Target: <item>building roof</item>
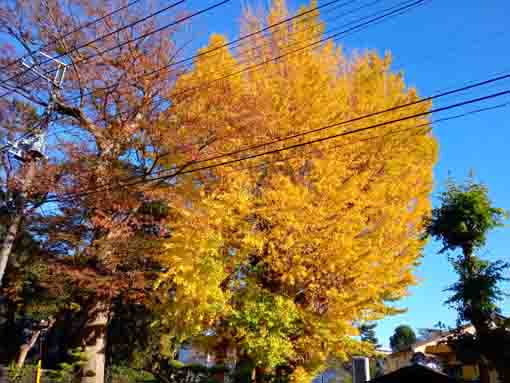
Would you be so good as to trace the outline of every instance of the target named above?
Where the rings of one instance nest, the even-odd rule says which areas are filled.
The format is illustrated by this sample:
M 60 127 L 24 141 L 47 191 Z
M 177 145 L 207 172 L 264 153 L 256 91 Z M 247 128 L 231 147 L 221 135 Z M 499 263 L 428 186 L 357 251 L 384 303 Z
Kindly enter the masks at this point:
M 431 337 L 426 339 L 420 340 L 414 343 L 412 347 L 414 349 L 418 347 L 432 343 L 432 344 L 444 339 L 452 335 L 457 331 L 459 331 L 463 332 L 469 329 L 470 328 L 474 328 L 474 326 L 470 324 L 466 324 L 466 325 L 461 326 L 455 330 L 451 331 L 439 331 Z
M 413 365 L 401 368 L 388 374 L 382 376 L 369 381 L 369 383 L 428 383 L 432 382 L 437 383 L 460 383 L 461 381 L 452 378 L 447 375 L 422 365 L 418 364 L 413 364 Z

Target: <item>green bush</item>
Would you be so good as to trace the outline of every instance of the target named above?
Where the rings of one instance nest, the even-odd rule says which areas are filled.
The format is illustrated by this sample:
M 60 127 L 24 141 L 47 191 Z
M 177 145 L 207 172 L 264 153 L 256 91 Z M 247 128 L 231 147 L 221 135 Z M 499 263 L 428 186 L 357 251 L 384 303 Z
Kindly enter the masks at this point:
M 21 368 L 17 368 L 16 364 L 17 363 L 13 362 L 8 366 L 7 377 L 9 383 L 22 383 L 33 382 L 37 367 L 38 366 L 30 364 L 26 364 Z
M 126 366 L 114 365 L 112 368 L 112 383 L 136 383 L 151 382 L 155 382 L 156 380 L 153 374 L 147 371 L 130 368 Z

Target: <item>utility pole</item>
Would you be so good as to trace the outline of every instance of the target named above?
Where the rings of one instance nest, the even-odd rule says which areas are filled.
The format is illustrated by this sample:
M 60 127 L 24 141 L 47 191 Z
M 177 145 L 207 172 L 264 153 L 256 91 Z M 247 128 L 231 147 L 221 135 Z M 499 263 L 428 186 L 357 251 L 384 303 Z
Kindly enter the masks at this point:
M 37 69 L 39 65 L 34 61 L 30 62 L 22 61 L 22 65 L 26 67 L 37 76 L 42 78 L 48 81 L 49 89 L 49 100 L 41 124 L 36 128 L 29 131 L 20 139 L 9 143 L 7 153 L 22 163 L 20 174 L 23 178 L 21 182 L 21 186 L 15 198 L 14 205 L 14 211 L 4 239 L 0 247 L 0 288 L 2 287 L 4 274 L 11 254 L 14 243 L 18 235 L 25 213 L 25 204 L 26 194 L 31 188 L 36 172 L 36 165 L 38 160 L 45 157 L 46 134 L 50 123 L 56 98 L 61 87 L 65 74 L 66 68 L 66 64 L 49 56 L 42 52 L 36 53 L 50 60 L 57 66 L 54 78 L 50 78 Z

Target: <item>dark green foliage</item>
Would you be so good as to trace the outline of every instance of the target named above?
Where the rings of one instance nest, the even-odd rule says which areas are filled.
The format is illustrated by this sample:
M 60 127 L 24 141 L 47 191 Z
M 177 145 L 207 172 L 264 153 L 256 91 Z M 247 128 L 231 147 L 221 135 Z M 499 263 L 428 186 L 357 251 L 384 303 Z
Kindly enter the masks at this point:
M 155 383 L 156 381 L 154 375 L 148 371 L 135 369 L 124 366 L 112 366 L 112 383 Z
M 477 362 L 484 380 L 487 380 L 487 372 L 490 367 L 495 367 L 503 381 L 510 381 L 510 342 L 510 327 L 506 324 L 497 323 L 499 309 L 497 303 L 504 295 L 500 283 L 506 280 L 505 273 L 509 268 L 510 264 L 502 261 L 492 262 L 482 260 L 473 253 L 485 244 L 487 234 L 492 229 L 503 225 L 503 220 L 507 215 L 503 209 L 492 206 L 486 187 L 471 181 L 461 186 L 450 183 L 441 197 L 442 206 L 433 210 L 431 219 L 427 223 L 428 234 L 443 242 L 442 252 L 450 250 L 461 249 L 463 255 L 450 259 L 459 277 L 458 281 L 448 289 L 453 295 L 445 302 L 458 310 L 458 323 L 471 322 L 477 331 L 474 335 L 460 332 L 451 337 L 448 343 L 454 348 L 459 359 L 467 363 Z
M 483 358 L 490 362 L 490 367 L 495 368 L 503 379 L 500 380 L 506 382 L 505 378 L 510 378 L 510 332 L 507 326 L 502 325 L 491 329 L 482 337 L 475 336 L 477 334 L 463 333 L 459 333 L 452 336 L 447 342 L 455 351 L 457 359 L 461 361 L 465 364 L 476 364 Z
M 483 185 L 469 182 L 465 185 L 458 185 L 451 182 L 447 184 L 447 190 L 441 194 L 440 198 L 441 206 L 437 208 L 433 209 L 431 218 L 427 221 L 427 233 L 433 237 L 442 241 L 443 245 L 442 251 L 453 250 L 457 248 L 475 250 L 485 244 L 487 232 L 492 229 L 502 225 L 502 221 L 505 216 L 505 212 L 503 209 L 492 207 L 488 194 L 487 188 Z
M 66 302 L 67 295 L 61 285 L 56 289 L 50 284 L 51 279 L 46 262 L 49 256 L 42 247 L 27 230 L 23 230 L 14 243 L 12 255 L 8 264 L 0 295 L 0 363 L 8 364 L 16 358 L 19 351 L 19 347 L 26 338 L 26 332 L 31 330 L 33 326 L 41 320 L 46 320 L 50 317 L 55 316 L 61 306 Z M 0 240 L 4 234 L 5 226 L 0 222 Z M 0 215 L 0 220 L 6 219 Z
M 452 264 L 459 277 L 458 281 L 448 289 L 453 294 L 446 303 L 451 305 L 458 310 L 460 322 L 471 321 L 479 331 L 486 329 L 493 313 L 499 312 L 496 304 L 504 295 L 498 284 L 505 280 L 504 273 L 510 265 L 505 262 L 493 262 L 483 261 L 474 255 L 474 251 L 484 245 L 488 231 L 503 224 L 503 220 L 506 216 L 504 209 L 493 207 L 488 195 L 488 189 L 483 185 L 470 181 L 463 185 L 457 185 L 451 182 L 447 184 L 447 189 L 441 196 L 441 206 L 433 210 L 432 217 L 427 224 L 427 232 L 436 239 L 441 240 L 444 246 L 442 251 L 453 250 L 458 248 L 462 250 L 462 256 L 452 259 Z
M 460 259 L 453 262 L 455 270 L 459 276 L 459 280 L 448 289 L 454 294 L 445 302 L 458 310 L 459 321 L 466 321 L 470 322 L 482 320 L 489 321 L 494 313 L 500 312 L 496 303 L 506 295 L 500 287 L 500 282 L 508 280 L 504 275 L 505 271 L 509 269 L 509 264 L 501 261 L 491 262 L 478 259 L 474 259 L 471 266 L 467 268 L 463 259 Z
M 117 366 L 126 365 L 135 369 L 150 369 L 150 366 L 157 361 L 160 353 L 160 347 L 161 335 L 157 326 L 150 326 L 155 319 L 154 314 L 143 305 L 115 300 L 113 307 L 114 314 L 108 326 L 109 352 L 112 358 L 112 364 Z
M 202 365 L 194 364 L 184 364 L 178 361 L 171 360 L 169 361 L 161 361 L 154 373 L 157 380 L 162 383 L 220 383 L 221 379 L 219 375 L 225 374 L 226 370 L 223 366 L 217 366 L 210 368 Z
M 7 372 L 7 379 L 9 383 L 30 383 L 34 381 L 35 373 L 36 373 L 37 365 L 31 364 L 25 364 L 20 368 L 17 367 L 15 361 L 9 364 Z
M 52 382 L 59 383 L 74 383 L 80 381 L 82 368 L 86 362 L 86 358 L 79 348 L 69 350 L 68 357 L 69 355 L 68 361 L 60 363 L 57 370 L 50 371 L 49 376 Z
M 375 329 L 377 325 L 377 323 L 367 323 L 363 324 L 359 327 L 360 335 L 361 340 L 365 342 L 372 343 L 376 348 L 380 347 L 380 345 L 376 336 Z
M 416 336 L 413 330 L 410 326 L 406 325 L 400 325 L 394 330 L 394 334 L 390 338 L 390 345 L 393 351 L 396 352 L 407 351 L 411 350 L 412 346 L 416 341 Z
M 252 373 L 256 366 L 254 362 L 248 358 L 241 358 L 238 362 L 235 369 L 233 373 L 232 380 L 236 383 L 246 382 L 250 382 L 251 380 Z

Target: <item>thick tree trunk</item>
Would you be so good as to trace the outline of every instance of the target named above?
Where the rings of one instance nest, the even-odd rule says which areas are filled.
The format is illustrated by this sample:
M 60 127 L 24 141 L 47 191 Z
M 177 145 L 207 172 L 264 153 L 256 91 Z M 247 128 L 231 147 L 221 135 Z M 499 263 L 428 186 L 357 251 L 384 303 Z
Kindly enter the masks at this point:
M 94 305 L 88 313 L 88 319 L 85 325 L 85 333 L 83 339 L 83 350 L 85 355 L 86 361 L 83 368 L 81 383 L 105 383 L 106 343 L 107 328 L 109 317 L 109 305 L 103 302 L 99 302 Z

